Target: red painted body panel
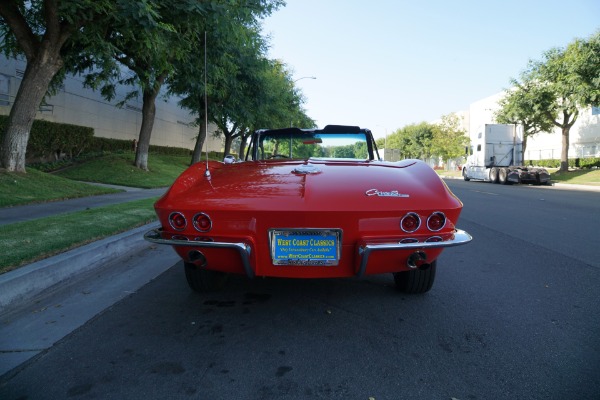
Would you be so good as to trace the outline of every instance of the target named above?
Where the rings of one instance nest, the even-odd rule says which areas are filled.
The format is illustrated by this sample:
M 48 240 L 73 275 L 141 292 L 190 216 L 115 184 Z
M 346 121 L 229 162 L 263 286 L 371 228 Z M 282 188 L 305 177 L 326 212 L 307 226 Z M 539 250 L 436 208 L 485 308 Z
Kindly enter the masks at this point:
M 169 191 L 154 205 L 163 229 L 162 234 L 163 239 L 209 240 L 216 242 L 241 242 L 250 247 L 249 258 L 255 276 L 270 276 L 304 278 L 345 277 L 357 275 L 360 262 L 360 248 L 366 244 L 397 243 L 404 238 L 413 238 L 422 241 L 433 236 L 440 236 L 445 240 L 453 234 L 462 205 L 433 170 L 421 161 L 407 160 L 397 163 L 369 161 L 325 161 L 312 159 L 308 161 L 253 161 L 230 164 L 209 162 L 210 178 L 205 177 L 206 164 L 194 164 L 178 178 Z M 339 264 L 335 266 L 288 266 L 274 265 L 271 256 L 268 230 L 275 228 L 325 228 L 342 230 L 342 249 Z M 413 250 L 394 250 L 372 254 L 365 272 L 375 274 L 409 270 L 405 262 Z M 244 273 L 239 253 L 231 249 L 201 248 L 207 260 L 205 268 L 234 273 Z M 409 211 L 420 215 L 423 224 L 415 233 L 407 234 L 400 229 L 400 220 Z M 446 225 L 438 232 L 432 232 L 426 228 L 427 217 L 436 211 L 442 211 L 447 217 Z M 198 232 L 191 224 L 192 217 L 199 212 L 206 213 L 212 219 L 212 229 L 206 233 Z M 168 216 L 175 211 L 183 213 L 188 222 L 185 230 L 177 231 L 169 225 Z M 194 247 L 175 246 L 176 251 L 184 260 L 189 261 L 189 253 Z M 433 262 L 442 252 L 441 248 L 427 249 L 427 263 Z M 296 173 L 294 169 L 307 164 L 319 172 L 306 174 Z M 367 195 L 375 192 L 397 192 L 406 197 Z

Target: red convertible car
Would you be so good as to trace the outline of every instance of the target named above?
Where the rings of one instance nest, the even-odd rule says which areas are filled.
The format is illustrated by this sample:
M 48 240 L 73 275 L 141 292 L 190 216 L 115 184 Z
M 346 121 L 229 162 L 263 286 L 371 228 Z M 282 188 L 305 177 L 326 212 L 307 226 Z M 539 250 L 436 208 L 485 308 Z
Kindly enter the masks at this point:
M 418 160 L 391 162 L 380 161 L 371 130 L 356 127 L 331 125 L 321 129 L 304 129 L 292 128 L 256 131 L 253 135 L 244 161 L 227 160 L 194 164 L 183 173 L 154 207 L 163 228 L 147 231 L 145 238 L 154 243 L 171 245 L 184 261 L 187 281 L 193 290 L 201 292 L 219 289 L 228 274 L 244 274 L 249 277 L 324 278 L 348 277 L 392 273 L 398 290 L 409 293 L 424 293 L 431 288 L 435 278 L 436 260 L 444 248 L 468 243 L 472 236 L 455 227 L 463 204 L 428 165 Z

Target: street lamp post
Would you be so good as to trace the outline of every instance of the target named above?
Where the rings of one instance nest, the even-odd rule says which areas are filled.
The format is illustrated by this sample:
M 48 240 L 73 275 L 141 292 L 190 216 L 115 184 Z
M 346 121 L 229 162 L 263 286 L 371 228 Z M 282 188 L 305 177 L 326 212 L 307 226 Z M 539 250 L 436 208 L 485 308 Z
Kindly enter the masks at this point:
M 305 76 L 294 80 L 293 82 L 295 83 L 296 82 L 303 79 L 314 79 L 312 80 L 318 79 L 314 76 Z

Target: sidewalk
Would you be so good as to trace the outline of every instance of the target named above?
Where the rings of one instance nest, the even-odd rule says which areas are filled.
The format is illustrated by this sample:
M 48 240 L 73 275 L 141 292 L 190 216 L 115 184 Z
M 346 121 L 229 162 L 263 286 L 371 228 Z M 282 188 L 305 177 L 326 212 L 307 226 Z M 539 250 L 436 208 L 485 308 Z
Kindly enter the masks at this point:
M 0 378 L 26 361 L 40 354 L 66 335 L 121 299 L 134 292 L 180 261 L 178 255 L 167 246 L 155 246 L 143 240 L 143 234 L 148 230 L 158 226 L 158 221 L 150 224 L 88 244 L 0 275 Z M 118 187 L 126 191 L 120 193 L 94 196 L 62 201 L 0 209 L 0 225 L 4 225 L 48 216 L 159 196 L 165 192 L 167 188 L 153 189 L 142 189 Z
M 12 305 L 23 302 L 35 296 L 47 288 L 69 279 L 79 273 L 83 272 L 148 245 L 143 239 L 143 232 L 159 224 L 155 223 L 94 242 L 0 275 L 0 314 L 4 313 Z M 167 188 L 149 189 L 132 188 L 110 185 L 111 187 L 125 190 L 119 193 L 91 196 L 61 201 L 4 208 L 0 208 L 0 226 L 66 213 L 85 210 L 115 204 L 161 196 Z
M 27 221 L 64 213 L 79 211 L 115 204 L 160 196 L 166 192 L 167 188 L 147 189 L 132 188 L 112 185 L 104 185 L 96 184 L 124 190 L 124 192 L 78 198 L 61 201 L 50 202 L 4 208 L 0 208 L 0 226 L 14 223 Z

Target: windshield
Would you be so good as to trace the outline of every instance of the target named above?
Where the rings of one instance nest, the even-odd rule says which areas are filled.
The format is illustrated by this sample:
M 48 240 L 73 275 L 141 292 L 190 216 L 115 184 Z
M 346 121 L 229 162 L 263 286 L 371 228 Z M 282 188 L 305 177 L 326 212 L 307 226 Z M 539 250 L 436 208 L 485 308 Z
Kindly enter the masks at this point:
M 346 134 L 334 133 L 302 133 L 272 134 L 266 133 L 260 136 L 258 147 L 258 159 L 300 159 L 317 158 L 340 159 L 356 159 L 365 160 L 369 158 L 367 139 L 365 133 L 350 133 Z

